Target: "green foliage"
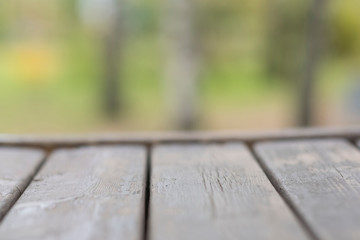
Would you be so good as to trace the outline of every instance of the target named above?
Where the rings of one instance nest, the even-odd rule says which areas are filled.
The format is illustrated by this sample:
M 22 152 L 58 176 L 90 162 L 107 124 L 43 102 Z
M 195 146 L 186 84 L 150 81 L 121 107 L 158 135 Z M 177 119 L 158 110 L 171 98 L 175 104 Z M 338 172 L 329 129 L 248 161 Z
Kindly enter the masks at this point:
M 341 57 L 353 58 L 359 53 L 360 47 L 360 17 L 359 12 L 360 6 L 360 2 L 356 0 L 348 0 L 344 1 L 333 1 L 330 9 L 329 20 L 328 19 L 329 25 L 330 45 L 330 49 L 332 53 Z
M 306 30 L 308 19 L 308 2 L 304 1 L 275 1 L 268 4 L 267 19 L 266 20 L 268 34 L 265 45 L 265 62 L 264 67 L 269 79 L 281 79 L 286 82 L 293 82 L 295 75 L 299 72 L 299 68 L 302 64 L 304 50 L 305 48 Z
M 245 0 L 233 1 L 201 0 L 198 7 L 199 44 L 202 49 L 202 73 L 200 83 L 200 96 L 204 108 L 211 109 L 211 106 L 239 110 L 247 106 L 266 105 L 275 100 L 288 99 L 282 96 L 291 96 L 288 85 L 296 79 L 304 54 L 306 28 L 309 1 L 263 0 Z M 0 108 L 2 112 L 2 121 L 0 131 L 36 131 L 40 129 L 58 131 L 86 131 L 102 124 L 100 106 L 102 71 L 101 38 L 84 30 L 78 18 L 76 0 L 63 0 L 56 3 L 59 8 L 47 7 L 47 0 L 36 1 L 36 10 L 42 18 L 48 32 L 41 43 L 44 47 L 54 48 L 61 52 L 59 72 L 46 82 L 33 83 L 24 82 L 11 76 L 7 67 L 12 60 L 7 53 L 10 44 L 22 39 L 12 36 L 15 26 L 21 15 L 15 6 L 18 0 L 0 1 Z M 121 129 L 125 129 L 135 121 L 140 129 L 144 126 L 153 126 L 150 120 L 165 119 L 166 91 L 163 77 L 165 61 L 161 39 L 162 1 L 130 1 L 127 20 L 131 29 L 124 41 L 124 60 L 118 64 L 123 82 L 118 90 L 125 96 L 127 106 L 125 119 L 131 124 L 120 122 Z M 325 38 L 329 40 L 328 53 L 324 64 L 320 66 L 319 89 L 329 95 L 334 96 L 344 83 L 344 79 L 349 71 L 349 61 L 360 57 L 360 27 L 359 0 L 346 0 L 344 1 L 329 1 L 329 9 L 326 22 L 328 27 Z M 15 61 L 13 68 L 17 67 Z

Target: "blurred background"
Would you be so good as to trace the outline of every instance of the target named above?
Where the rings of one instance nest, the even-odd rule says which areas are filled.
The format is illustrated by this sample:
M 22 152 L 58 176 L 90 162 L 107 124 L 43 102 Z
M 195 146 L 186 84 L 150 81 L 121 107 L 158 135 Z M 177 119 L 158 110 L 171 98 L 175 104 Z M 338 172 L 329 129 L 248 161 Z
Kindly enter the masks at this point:
M 270 1 L 260 0 L 66 0 L 13 0 L 0 2 L 0 133 L 70 133 L 126 131 L 199 130 L 250 130 L 277 129 L 300 126 L 319 126 L 360 124 L 360 0 L 329 1 L 325 0 L 276 0 Z

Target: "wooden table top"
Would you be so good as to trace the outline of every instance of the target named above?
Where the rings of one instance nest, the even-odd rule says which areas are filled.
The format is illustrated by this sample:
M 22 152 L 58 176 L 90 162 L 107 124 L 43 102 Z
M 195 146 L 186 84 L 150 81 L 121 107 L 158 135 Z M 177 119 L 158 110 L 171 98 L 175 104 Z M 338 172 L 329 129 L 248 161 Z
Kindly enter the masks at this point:
M 129 240 L 214 239 L 360 239 L 360 152 L 357 141 L 360 137 L 360 129 L 349 128 L 345 129 L 308 129 L 261 133 L 171 133 L 159 134 L 64 136 L 47 137 L 31 136 L 0 135 L 0 239 L 125 239 Z

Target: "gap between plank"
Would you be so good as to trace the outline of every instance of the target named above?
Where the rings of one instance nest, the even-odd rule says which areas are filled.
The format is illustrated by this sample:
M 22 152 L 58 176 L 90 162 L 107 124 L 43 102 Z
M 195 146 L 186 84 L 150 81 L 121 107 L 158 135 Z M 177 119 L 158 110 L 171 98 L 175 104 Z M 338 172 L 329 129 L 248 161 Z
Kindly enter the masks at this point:
M 150 239 L 149 232 L 150 210 L 150 203 L 151 183 L 151 165 L 152 145 L 150 144 L 146 146 L 146 164 L 145 183 L 145 196 L 144 205 L 143 234 L 142 239 L 144 240 L 148 240 Z
M 360 137 L 356 139 L 345 139 L 347 138 L 343 139 L 349 143 L 349 144 L 353 146 L 357 149 L 359 149 L 360 145 L 359 147 L 358 142 L 360 141 Z
M 26 190 L 33 180 L 43 166 L 47 160 L 52 151 L 53 150 L 49 150 L 45 151 L 44 149 L 45 153 L 43 158 L 41 161 L 35 169 L 35 170 L 31 176 L 30 176 L 25 184 L 24 190 L 22 192 L 17 186 L 17 188 L 19 192 L 20 193 L 18 197 L 13 200 L 6 211 L 6 213 L 1 217 L 0 218 L 0 225 L 6 217 L 9 212 L 16 203 L 18 200 Z
M 279 183 L 268 168 L 262 162 L 254 149 L 253 145 L 248 144 L 249 151 L 250 151 L 256 161 L 275 189 L 286 204 L 293 213 L 301 226 L 309 237 L 310 239 L 315 240 L 320 240 L 320 239 L 310 225 L 303 217 L 296 207 L 294 203 L 289 197 L 287 193 L 281 188 Z

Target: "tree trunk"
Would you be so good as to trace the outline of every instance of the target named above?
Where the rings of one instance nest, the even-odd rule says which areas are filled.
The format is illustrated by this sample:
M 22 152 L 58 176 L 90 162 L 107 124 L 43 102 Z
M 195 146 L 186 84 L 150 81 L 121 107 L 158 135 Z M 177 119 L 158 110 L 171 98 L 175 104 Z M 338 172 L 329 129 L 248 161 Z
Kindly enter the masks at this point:
M 190 130 L 196 127 L 197 109 L 197 87 L 199 58 L 199 54 L 197 44 L 197 36 L 195 19 L 196 15 L 196 8 L 194 0 L 171 0 L 166 1 L 165 16 L 165 26 L 166 44 L 168 56 L 166 70 L 166 77 L 168 88 L 169 109 L 172 123 L 175 128 L 183 130 Z
M 121 110 L 122 102 L 119 95 L 120 73 L 118 67 L 120 64 L 121 58 L 120 60 L 119 50 L 121 42 L 120 41 L 121 34 L 119 24 L 115 23 L 111 30 L 108 34 L 104 36 L 103 41 L 103 54 L 104 58 L 103 62 L 104 70 L 104 108 L 106 116 L 110 119 L 117 118 Z
M 113 15 L 112 17 L 108 17 L 109 21 L 103 35 L 103 45 L 102 47 L 103 55 L 104 89 L 103 87 L 104 111 L 108 119 L 115 119 L 123 113 L 123 96 L 120 91 L 121 91 L 122 74 L 121 73 L 122 51 L 123 46 L 125 19 L 124 14 L 125 16 L 126 2 L 122 0 L 114 0 L 113 3 L 114 10 L 110 11 Z
M 326 0 L 314 0 L 310 9 L 308 25 L 307 44 L 305 60 L 304 67 L 303 77 L 300 82 L 299 95 L 299 101 L 298 126 L 308 126 L 312 124 L 313 116 L 314 93 L 314 89 L 315 79 L 320 57 L 321 53 L 322 40 L 323 28 L 323 21 L 325 10 Z

